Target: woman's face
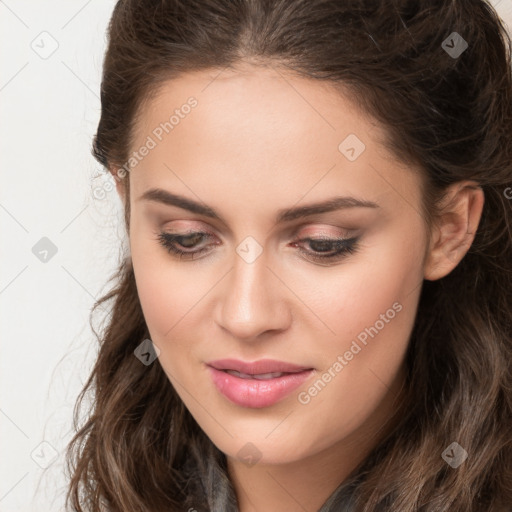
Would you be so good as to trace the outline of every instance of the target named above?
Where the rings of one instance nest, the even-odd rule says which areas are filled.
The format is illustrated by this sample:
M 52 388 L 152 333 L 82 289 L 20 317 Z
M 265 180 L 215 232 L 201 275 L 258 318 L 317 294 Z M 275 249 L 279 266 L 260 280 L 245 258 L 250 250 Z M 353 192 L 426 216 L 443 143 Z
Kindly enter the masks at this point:
M 160 352 L 159 362 L 192 416 L 220 450 L 236 460 L 274 464 L 293 462 L 323 452 L 362 452 L 393 411 L 405 373 L 404 359 L 415 317 L 424 274 L 423 264 L 427 243 L 425 224 L 420 214 L 420 181 L 418 175 L 398 162 L 378 141 L 383 134 L 378 124 L 360 113 L 350 101 L 324 84 L 264 69 L 248 68 L 241 72 L 215 70 L 191 73 L 169 82 L 147 104 L 137 122 L 130 182 L 130 246 L 139 297 L 152 340 Z M 280 367 L 266 366 L 247 368 L 244 376 L 213 369 L 208 364 L 227 358 L 250 363 L 268 358 L 297 366 L 282 376 L 274 375 Z M 165 241 L 186 252 L 181 259 L 161 244 Z

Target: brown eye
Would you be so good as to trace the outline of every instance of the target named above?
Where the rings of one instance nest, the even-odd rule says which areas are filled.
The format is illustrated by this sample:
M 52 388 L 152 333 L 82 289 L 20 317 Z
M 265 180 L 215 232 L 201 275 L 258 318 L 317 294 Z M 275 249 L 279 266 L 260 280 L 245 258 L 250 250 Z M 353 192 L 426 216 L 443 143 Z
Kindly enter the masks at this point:
M 304 238 L 292 244 L 294 246 L 299 247 L 299 251 L 309 259 L 319 262 L 329 263 L 337 261 L 351 254 L 355 253 L 358 249 L 358 237 L 348 238 L 336 238 L 321 237 L 317 238 Z M 208 246 L 204 246 L 194 250 L 199 245 L 202 240 L 213 238 L 209 233 L 203 232 L 191 232 L 184 234 L 174 234 L 163 232 L 158 232 L 157 237 L 161 245 L 170 253 L 176 256 L 180 259 L 192 259 L 210 250 Z M 309 249 L 302 248 L 299 244 L 305 244 L 309 246 Z
M 202 232 L 193 232 L 185 234 L 173 234 L 164 232 L 160 232 L 158 235 L 158 239 L 160 243 L 168 252 L 177 256 L 181 259 L 186 258 L 193 259 L 194 256 L 201 254 L 209 250 L 206 246 L 197 250 L 182 250 L 185 249 L 193 249 L 203 238 L 212 238 L 208 233 Z
M 301 253 L 305 254 L 309 258 L 311 258 L 317 261 L 333 261 L 341 259 L 349 254 L 355 253 L 358 249 L 358 243 L 359 237 L 354 237 L 346 239 L 334 239 L 323 237 L 320 238 L 304 238 L 292 244 L 296 246 L 300 243 L 308 242 L 307 243 L 312 250 L 305 250 L 300 248 Z

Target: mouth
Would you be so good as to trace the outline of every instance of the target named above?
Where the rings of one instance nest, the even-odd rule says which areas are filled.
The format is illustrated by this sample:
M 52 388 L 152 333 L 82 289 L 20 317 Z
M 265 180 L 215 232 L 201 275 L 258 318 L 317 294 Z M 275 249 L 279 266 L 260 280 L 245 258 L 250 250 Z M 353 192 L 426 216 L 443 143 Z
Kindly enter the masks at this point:
M 273 379 L 287 375 L 291 375 L 295 373 L 301 373 L 299 372 L 275 372 L 259 374 L 250 374 L 239 372 L 235 370 L 220 370 L 229 374 L 239 378 L 245 379 L 268 380 Z
M 264 376 L 277 373 L 284 374 L 296 373 L 307 370 L 312 370 L 313 368 L 283 361 L 270 359 L 263 359 L 252 362 L 247 362 L 235 359 L 222 359 L 205 363 L 212 367 L 222 371 L 231 371 L 238 372 L 243 379 L 248 375 L 250 379 L 256 376 Z M 265 378 L 273 378 L 271 377 L 262 377 Z
M 232 403 L 242 407 L 261 408 L 270 406 L 280 401 L 305 382 L 315 373 L 315 368 L 307 367 L 268 359 L 249 363 L 237 360 L 225 360 L 206 363 L 213 383 L 219 392 Z

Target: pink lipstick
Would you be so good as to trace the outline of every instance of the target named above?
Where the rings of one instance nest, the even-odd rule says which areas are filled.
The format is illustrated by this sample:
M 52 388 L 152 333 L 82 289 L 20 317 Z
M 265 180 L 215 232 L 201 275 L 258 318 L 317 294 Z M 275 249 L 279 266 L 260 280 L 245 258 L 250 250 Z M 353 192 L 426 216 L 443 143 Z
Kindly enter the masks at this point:
M 207 363 L 213 382 L 219 391 L 232 402 L 242 407 L 261 408 L 266 407 L 278 402 L 306 381 L 315 372 L 312 367 L 300 366 L 290 363 L 268 359 L 264 359 L 253 362 L 248 362 L 232 359 L 214 360 Z

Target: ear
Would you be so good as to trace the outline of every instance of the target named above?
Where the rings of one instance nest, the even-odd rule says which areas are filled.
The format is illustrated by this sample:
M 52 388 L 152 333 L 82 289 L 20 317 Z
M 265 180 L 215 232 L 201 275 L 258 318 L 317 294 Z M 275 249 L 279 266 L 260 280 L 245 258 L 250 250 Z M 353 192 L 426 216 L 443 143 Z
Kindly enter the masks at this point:
M 424 267 L 424 278 L 432 281 L 442 278 L 451 272 L 463 258 L 472 244 L 479 224 L 485 200 L 483 190 L 475 181 L 461 181 L 448 187 L 446 196 L 443 200 L 440 216 L 435 222 L 432 232 Z

